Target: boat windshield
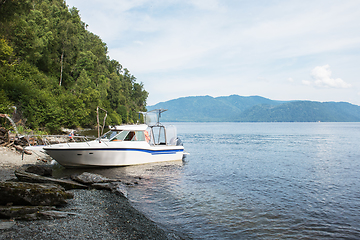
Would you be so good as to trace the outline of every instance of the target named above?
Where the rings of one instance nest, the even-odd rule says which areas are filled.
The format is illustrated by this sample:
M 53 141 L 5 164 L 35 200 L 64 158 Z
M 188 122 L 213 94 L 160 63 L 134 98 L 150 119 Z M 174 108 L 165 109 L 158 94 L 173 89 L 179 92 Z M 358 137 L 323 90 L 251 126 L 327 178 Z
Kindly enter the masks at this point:
M 108 132 L 101 137 L 102 140 L 117 141 L 145 141 L 145 135 L 144 131 L 130 131 L 128 130 L 118 131 L 113 130 Z
M 102 136 L 101 139 L 105 139 L 109 140 L 115 137 L 120 131 L 111 131 L 113 130 L 109 131 Z
M 122 132 L 116 131 L 120 133 L 118 134 L 113 138 L 112 137 L 111 141 L 123 141 L 127 135 L 128 135 L 130 131 L 120 131 Z
M 146 141 L 145 132 L 146 131 L 142 131 L 118 130 L 111 130 L 104 134 L 101 138 L 101 140 L 116 141 Z

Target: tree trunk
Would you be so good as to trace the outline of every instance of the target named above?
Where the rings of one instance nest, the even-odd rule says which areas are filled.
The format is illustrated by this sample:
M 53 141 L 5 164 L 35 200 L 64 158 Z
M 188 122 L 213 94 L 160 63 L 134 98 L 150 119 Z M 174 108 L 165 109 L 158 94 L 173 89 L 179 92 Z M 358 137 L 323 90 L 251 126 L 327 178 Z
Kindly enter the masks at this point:
M 61 66 L 61 70 L 60 79 L 59 86 L 61 86 L 62 82 L 63 67 L 63 61 L 64 51 L 63 49 L 61 56 L 61 63 L 60 61 Z

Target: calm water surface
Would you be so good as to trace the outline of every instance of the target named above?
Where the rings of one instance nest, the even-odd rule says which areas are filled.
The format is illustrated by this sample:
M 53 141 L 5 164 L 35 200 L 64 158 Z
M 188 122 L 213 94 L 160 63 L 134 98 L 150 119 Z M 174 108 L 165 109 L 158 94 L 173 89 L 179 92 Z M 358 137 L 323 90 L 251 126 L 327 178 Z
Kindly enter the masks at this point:
M 287 238 L 300 239 L 360 239 L 360 123 L 174 123 L 178 129 L 178 133 L 184 144 L 186 150 L 190 153 L 184 161 L 109 169 L 102 170 L 101 174 L 112 176 L 117 175 L 142 176 L 139 186 L 128 188 L 128 196 L 134 205 L 152 219 L 168 227 L 186 233 L 194 239 L 283 239 Z

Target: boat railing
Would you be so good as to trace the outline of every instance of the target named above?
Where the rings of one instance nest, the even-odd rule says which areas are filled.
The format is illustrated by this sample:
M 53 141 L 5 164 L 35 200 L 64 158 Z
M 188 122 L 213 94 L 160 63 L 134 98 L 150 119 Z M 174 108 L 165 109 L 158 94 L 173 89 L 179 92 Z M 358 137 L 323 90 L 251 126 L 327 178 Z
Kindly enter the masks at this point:
M 27 135 L 23 136 L 27 141 L 29 146 L 35 146 L 48 145 L 62 143 L 66 143 L 68 144 L 74 142 L 86 142 L 89 146 L 88 142 L 89 140 L 93 140 L 94 139 L 85 136 L 57 135 Z

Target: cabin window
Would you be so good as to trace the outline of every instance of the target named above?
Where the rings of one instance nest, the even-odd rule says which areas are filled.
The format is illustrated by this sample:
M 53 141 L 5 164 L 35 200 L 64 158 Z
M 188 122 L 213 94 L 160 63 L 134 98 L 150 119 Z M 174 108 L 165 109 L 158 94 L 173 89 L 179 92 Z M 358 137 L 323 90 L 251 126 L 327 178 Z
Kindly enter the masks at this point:
M 135 131 L 136 141 L 145 141 L 145 135 L 143 131 Z
M 100 138 L 104 139 L 108 139 L 109 140 L 113 138 L 118 134 L 121 132 L 119 131 L 110 131 L 106 133 Z
M 130 131 L 126 137 L 125 137 L 124 141 L 145 141 L 145 136 L 143 131 Z
M 129 131 L 127 135 L 124 140 L 125 141 L 132 141 L 134 137 L 135 140 L 135 132 L 134 131 L 130 131 L 130 133 Z
M 113 138 L 111 141 L 123 141 L 127 135 L 128 135 L 129 131 L 123 131 L 119 132 L 121 131 L 116 131 L 118 134 L 114 137 Z

